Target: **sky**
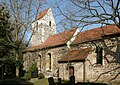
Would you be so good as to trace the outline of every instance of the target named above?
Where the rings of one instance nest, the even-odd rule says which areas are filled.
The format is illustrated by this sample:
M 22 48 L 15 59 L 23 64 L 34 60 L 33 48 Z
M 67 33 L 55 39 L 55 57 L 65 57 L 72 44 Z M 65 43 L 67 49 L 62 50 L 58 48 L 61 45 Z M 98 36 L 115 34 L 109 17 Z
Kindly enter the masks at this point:
M 40 11 L 42 11 L 50 7 L 51 9 L 52 7 L 53 16 L 54 14 L 55 21 L 57 25 L 57 33 L 59 33 L 65 31 L 66 30 L 67 28 L 67 30 L 72 28 L 70 27 L 78 26 L 81 32 L 81 28 L 82 30 L 83 31 L 91 29 L 96 28 L 101 26 L 101 24 L 94 24 L 87 26 L 83 29 L 78 25 L 82 23 L 74 23 L 70 21 L 65 21 L 64 20 L 64 16 L 58 14 L 60 14 L 60 11 L 56 8 L 57 6 L 58 5 L 64 14 L 66 14 L 66 9 L 63 8 L 67 8 L 68 10 L 67 11 L 71 10 L 70 11 L 78 10 L 80 9 L 76 7 L 72 4 L 71 4 L 69 0 L 48 0 L 47 1 L 46 5 L 42 6 L 41 8 L 42 10 Z M 111 13 L 111 9 L 107 6 L 103 4 L 105 3 L 101 4 L 104 5 L 106 10 L 107 10 L 107 12 Z M 93 3 L 93 6 L 96 6 L 96 3 Z M 64 24 L 68 25 L 63 27 Z M 101 9 L 99 9 L 99 12 L 101 12 Z M 93 18 L 90 20 L 95 20 Z M 63 24 L 61 21 L 64 21 L 64 22 Z M 106 1 L 109 2 L 109 0 Z M 101 1 L 103 0 L 98 0 Z M 116 1 L 118 0 L 113 0 Z M 55 2 L 57 1 L 57 3 Z M 72 5 L 69 5 L 70 4 Z M 84 15 L 84 12 L 83 13 Z M 77 13 L 76 14 L 77 16 Z
M 60 22 L 64 19 L 64 16 L 60 15 L 59 16 L 60 12 L 56 7 L 58 4 L 60 8 L 65 14 L 66 12 L 67 11 L 63 8 L 67 8 L 71 10 L 77 10 L 78 8 L 73 5 L 72 4 L 71 6 L 67 4 L 71 4 L 69 0 L 51 0 L 47 0 L 47 4 L 42 7 L 42 11 L 43 10 L 50 7 L 52 8 L 53 16 L 54 14 L 55 21 L 57 25 L 57 31 L 58 33 L 66 30 L 67 29 L 72 29 L 70 27 L 78 26 L 79 28 L 80 29 L 81 29 L 79 25 L 81 23 L 74 23 L 70 21 L 69 21 L 62 23 Z M 99 24 L 94 24 L 96 25 L 91 25 L 84 28 L 82 31 L 87 30 L 98 27 L 102 26 Z M 68 26 L 69 27 L 64 26 L 66 27 L 61 26 L 61 23 L 62 25 L 67 24 Z M 57 3 L 55 2 L 57 1 Z
M 80 9 L 76 7 L 72 4 L 71 4 L 70 0 L 47 0 L 45 1 L 48 2 L 44 5 L 42 5 L 40 9 L 42 10 L 40 11 L 42 11 L 50 7 L 51 9 L 52 7 L 53 16 L 54 14 L 55 21 L 57 25 L 57 31 L 60 32 L 64 31 L 66 29 L 70 29 L 70 27 L 80 26 L 78 25 L 82 23 L 74 23 L 70 21 L 66 20 L 68 21 L 64 20 L 64 19 L 63 15 L 60 15 L 60 11 L 56 8 L 57 6 L 57 4 L 65 15 L 67 11 L 71 11 L 71 12 L 75 10 L 79 10 Z M 90 25 L 90 26 L 85 28 L 84 30 L 86 30 L 97 27 L 102 26 L 98 24 L 99 25 Z M 65 11 L 67 10 L 63 8 L 67 8 L 69 10 Z M 80 1 L 86 1 L 84 0 L 77 0 Z M 39 0 L 44 2 L 45 0 Z M 65 24 L 66 26 L 63 27 L 64 23 Z M 64 22 L 63 24 L 61 21 L 65 21 Z M 107 11 L 112 11 L 108 9 Z M 118 0 L 114 0 L 115 2 Z M 95 4 L 93 3 L 93 5 L 97 5 Z M 105 0 L 108 1 L 110 0 Z M 7 1 L 9 0 L 5 0 Z M 69 14 L 68 16 L 70 16 Z M 94 20 L 93 18 L 92 20 Z M 62 23 L 62 27 L 61 25 Z M 1 1 L 3 0 L 0 0 Z M 106 7 L 107 9 L 107 6 Z M 77 16 L 77 13 L 76 14 Z
M 47 0 L 47 1 L 46 5 L 42 6 L 42 8 L 40 9 L 44 10 L 50 7 L 51 9 L 52 7 L 52 12 L 57 26 L 57 33 L 65 31 L 67 29 L 67 30 L 70 29 L 72 28 L 64 28 L 65 27 L 61 26 L 61 22 L 65 17 L 62 15 L 61 14 L 59 10 L 57 9 L 57 5 L 59 5 L 60 9 L 64 11 L 65 6 L 66 7 L 69 7 L 67 4 L 66 0 Z M 62 24 L 64 24 L 63 22 Z M 57 2 L 56 3 L 56 1 L 57 1 Z
M 47 3 L 46 4 L 41 6 L 40 10 L 42 11 L 48 8 L 52 8 L 52 10 L 55 20 L 57 27 L 57 33 L 59 33 L 65 31 L 67 29 L 71 29 L 71 27 L 74 27 L 78 26 L 80 30 L 82 28 L 78 25 L 81 25 L 80 21 L 79 23 L 77 23 L 73 22 L 69 20 L 63 19 L 66 18 L 62 15 L 60 15 L 60 11 L 57 9 L 57 6 L 59 6 L 61 10 L 64 14 L 68 14 L 66 13 L 68 12 L 71 11 L 69 12 L 74 12 L 76 9 L 78 12 L 79 8 L 76 7 L 72 4 L 71 4 L 70 0 L 46 0 Z M 84 28 L 82 31 L 87 30 L 94 28 L 102 26 L 99 24 L 95 25 L 97 24 L 94 25 L 91 25 Z M 104 7 L 107 8 L 107 12 L 111 12 L 110 8 L 109 10 L 107 6 Z M 93 3 L 94 7 L 96 4 Z M 0 1 L 0 2 L 3 1 L 5 0 L 1 0 Z M 70 17 L 70 15 L 66 15 L 69 17 Z M 95 20 L 93 18 L 90 20 Z M 86 1 L 84 0 L 79 0 L 82 1 Z M 39 1 L 43 1 L 45 0 L 41 0 Z M 67 11 L 66 10 L 65 8 L 67 8 Z M 104 4 L 103 2 L 102 6 Z M 85 13 L 83 12 L 82 12 L 83 14 Z M 78 14 L 79 15 L 77 12 L 76 15 Z M 79 19 L 79 17 L 76 18 Z M 118 0 L 113 0 L 116 1 Z M 65 22 L 60 22 L 63 21 Z M 18 0 L 20 1 L 22 0 Z M 36 3 L 38 3 L 37 1 Z M 6 0 L 7 1 L 9 0 Z
M 48 8 L 52 8 L 52 12 L 57 26 L 57 31 L 58 33 L 64 31 L 64 30 L 59 24 L 59 23 L 63 18 L 63 16 L 58 16 L 56 15 L 60 12 L 59 11 L 56 7 L 56 0 L 47 0 L 46 6 L 45 4 L 42 8 L 42 10 L 44 10 Z M 62 4 L 62 6 L 63 6 L 63 5 Z

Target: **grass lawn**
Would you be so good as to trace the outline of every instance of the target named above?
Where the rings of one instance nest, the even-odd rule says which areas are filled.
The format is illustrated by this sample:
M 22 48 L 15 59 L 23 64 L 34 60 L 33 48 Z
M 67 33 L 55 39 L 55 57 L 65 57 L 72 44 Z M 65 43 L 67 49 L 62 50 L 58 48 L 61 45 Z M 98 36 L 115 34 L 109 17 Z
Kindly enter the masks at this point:
M 29 82 L 33 83 L 35 85 L 49 85 L 48 80 L 49 79 L 45 78 L 43 79 L 38 79 L 40 80 L 36 79 L 31 79 Z

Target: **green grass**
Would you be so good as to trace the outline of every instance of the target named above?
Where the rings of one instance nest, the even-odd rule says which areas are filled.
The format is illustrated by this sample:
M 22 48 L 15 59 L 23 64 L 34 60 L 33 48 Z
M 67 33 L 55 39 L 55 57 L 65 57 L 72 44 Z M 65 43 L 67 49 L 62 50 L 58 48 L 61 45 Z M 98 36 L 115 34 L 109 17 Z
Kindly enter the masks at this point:
M 34 79 L 31 81 L 29 81 L 35 84 L 33 85 L 49 85 L 48 80 L 49 79 L 46 78 L 42 79 L 38 79 L 40 80 Z

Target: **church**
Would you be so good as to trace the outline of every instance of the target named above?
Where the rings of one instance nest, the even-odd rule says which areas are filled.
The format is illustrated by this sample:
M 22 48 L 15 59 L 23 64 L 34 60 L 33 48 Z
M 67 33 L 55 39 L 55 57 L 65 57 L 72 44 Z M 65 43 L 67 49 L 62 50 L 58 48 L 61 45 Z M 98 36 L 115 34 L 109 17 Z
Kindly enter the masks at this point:
M 37 16 L 37 20 L 33 22 L 32 26 L 35 28 L 33 37 L 32 38 L 32 46 L 26 49 L 24 55 L 23 59 L 24 61 L 24 68 L 26 71 L 29 70 L 30 66 L 35 63 L 37 64 L 38 69 L 38 73 L 42 73 L 47 77 L 52 77 L 56 78 L 58 77 L 62 79 L 63 80 L 68 80 L 72 77 L 73 77 L 75 82 L 105 82 L 116 81 L 120 81 L 120 32 L 120 28 L 114 25 L 108 25 L 96 28 L 95 28 L 81 32 L 80 33 L 79 28 L 72 28 L 63 32 L 56 34 L 56 26 L 54 18 L 52 14 L 52 10 L 49 8 L 42 12 Z

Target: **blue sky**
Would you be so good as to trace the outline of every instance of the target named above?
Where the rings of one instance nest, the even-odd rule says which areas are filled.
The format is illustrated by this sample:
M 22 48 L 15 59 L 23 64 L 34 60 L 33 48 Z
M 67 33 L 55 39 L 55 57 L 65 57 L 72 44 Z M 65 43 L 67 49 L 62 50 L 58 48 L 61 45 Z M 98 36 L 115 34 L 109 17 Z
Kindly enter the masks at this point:
M 52 10 L 55 20 L 57 27 L 57 31 L 58 33 L 63 31 L 67 29 L 71 29 L 69 28 L 63 28 L 65 27 L 61 26 L 61 22 L 64 18 L 64 16 L 63 15 L 59 15 L 60 13 L 60 12 L 56 7 L 58 3 L 59 6 L 62 11 L 66 11 L 63 9 L 69 5 L 67 4 L 66 0 L 53 0 L 47 0 L 47 4 L 42 7 L 42 11 L 43 10 L 50 7 L 51 9 L 52 7 Z M 56 1 L 57 1 L 57 3 L 56 5 Z
M 70 3 L 70 0 L 48 0 L 47 1 L 46 5 L 41 6 L 40 10 L 42 11 L 46 9 L 47 8 L 51 7 L 53 12 L 54 17 L 57 25 L 57 31 L 58 33 L 63 31 L 67 29 L 71 29 L 71 27 L 77 26 L 81 29 L 82 28 L 78 25 L 82 24 L 80 22 L 78 23 L 72 22 L 69 20 L 62 20 L 65 18 L 61 15 L 58 16 L 59 13 L 60 15 L 60 11 L 56 8 L 57 4 L 58 4 L 58 5 L 64 14 L 67 14 L 67 11 L 72 11 L 77 10 L 78 12 L 79 8 L 75 7 L 74 5 Z M 86 27 L 81 31 L 85 30 L 88 30 L 94 28 L 102 26 L 99 24 L 94 24 L 96 25 L 91 25 L 87 27 Z M 104 7 L 108 9 L 107 10 L 110 14 L 111 10 L 110 8 L 109 10 L 107 6 L 106 6 Z M 67 10 L 63 8 L 67 8 L 69 10 L 65 11 Z M 93 18 L 90 20 L 95 20 Z M 60 21 L 65 21 L 63 23 Z M 62 26 L 65 24 L 67 26 Z M 79 19 L 79 18 L 80 17 L 76 18 Z M 116 1 L 118 0 L 113 0 Z M 55 2 L 57 1 L 58 3 Z M 95 5 L 97 4 L 92 4 Z M 69 16 L 71 15 L 66 15 Z M 7 1 L 9 0 L 5 0 Z M 39 0 L 41 1 L 43 0 Z M 37 1 L 36 3 L 38 3 Z M 77 13 L 76 14 L 77 16 Z
M 60 22 L 65 18 L 61 15 L 58 16 L 58 14 L 60 14 L 59 10 L 55 7 L 57 6 L 58 3 L 58 5 L 64 14 L 66 14 L 66 12 L 70 10 L 71 11 L 78 10 L 80 9 L 76 7 L 72 4 L 71 4 L 70 0 L 47 0 L 45 1 L 47 2 L 46 5 L 41 6 L 40 10 L 41 8 L 41 11 L 46 9 L 47 8 L 51 7 L 53 12 L 54 17 L 57 25 L 57 31 L 59 32 L 64 31 L 67 27 L 66 26 L 64 27 L 60 25 L 62 24 L 63 26 L 65 23 L 68 27 L 68 29 L 70 29 L 70 27 L 79 26 L 79 24 L 82 24 L 80 23 L 72 23 L 72 22 L 67 20 L 66 22 L 64 19 L 64 23 L 62 23 Z M 90 25 L 90 26 L 85 28 L 84 30 L 86 30 L 97 27 L 102 26 L 98 24 L 99 25 Z M 108 8 L 108 6 L 105 6 L 106 9 L 107 7 L 108 10 L 106 11 L 111 12 L 110 8 L 109 10 Z M 63 8 L 67 8 L 69 10 L 65 11 L 67 10 Z M 113 0 L 116 2 L 117 2 L 117 0 Z M 45 0 L 41 0 L 39 1 L 43 1 Z M 93 3 L 93 5 L 97 5 L 95 4 Z M 77 17 L 78 19 L 80 18 L 78 17 Z M 108 1 L 110 0 L 105 0 Z M 7 1 L 9 0 L 5 0 Z M 57 1 L 57 3 L 55 2 Z M 92 20 L 94 20 L 93 18 Z M 3 0 L 0 0 L 1 1 Z M 77 13 L 76 14 L 77 16 Z
M 68 21 L 70 20 L 63 22 L 65 23 L 59 23 L 60 21 L 64 19 L 64 17 L 60 15 L 61 16 L 57 16 L 55 15 L 59 14 L 59 10 L 57 9 L 56 8 L 57 4 L 59 6 L 63 13 L 67 15 L 68 16 L 72 16 L 67 12 L 72 12 L 76 11 L 77 13 L 74 14 L 77 16 L 79 16 L 81 14 L 80 12 L 82 11 L 78 12 L 78 10 L 80 10 L 79 8 L 72 3 L 71 4 L 70 0 L 47 0 L 47 5 L 45 6 L 50 7 L 52 8 L 56 23 L 57 23 L 57 31 L 60 32 L 65 30 L 63 29 L 67 29 L 59 24 L 64 24 L 68 25 L 68 29 L 73 26 L 73 27 L 76 26 L 74 27 L 78 26 L 81 30 L 80 22 L 78 23 L 74 22 L 73 21 L 71 25 L 71 21 Z M 112 6 L 111 8 L 109 5 L 105 5 L 107 4 L 111 4 L 110 0 L 103 0 L 105 1 L 101 0 L 98 0 L 106 11 L 107 11 L 108 14 L 112 14 L 113 12 Z M 94 2 L 90 4 L 93 6 L 97 6 L 96 8 L 99 14 L 105 13 L 101 6 L 97 3 L 99 2 Z M 103 26 L 103 24 L 101 23 L 97 23 L 99 24 L 92 24 L 88 26 L 87 26 L 83 29 L 84 30 L 82 31 L 87 30 L 98 27 Z M 87 20 L 92 21 L 99 19 L 98 17 L 94 18 L 95 17 L 88 19 L 87 17 Z M 113 0 L 114 3 L 113 4 L 114 7 L 116 7 L 118 0 Z M 107 22 L 111 24 L 115 23 L 111 20 L 105 20 L 105 22 Z M 86 12 L 83 10 L 82 14 L 85 15 L 87 15 L 87 12 L 89 16 L 89 12 L 86 11 Z M 84 0 L 79 0 L 77 1 L 81 1 L 80 3 L 82 6 L 81 2 L 84 1 L 86 0 Z M 77 17 L 77 19 L 80 19 L 80 17 Z M 56 1 L 58 2 L 56 5 Z M 119 7 L 120 9 L 120 5 L 119 3 Z M 101 7 L 98 7 L 99 6 Z
M 43 9 L 41 10 L 47 9 L 45 8 L 51 7 L 53 12 L 54 17 L 57 25 L 57 29 L 58 33 L 63 31 L 67 29 L 69 29 L 70 29 L 70 27 L 74 26 L 78 25 L 77 26 L 79 25 L 77 23 L 73 23 L 73 25 L 70 24 L 70 21 L 64 23 L 69 25 L 68 28 L 66 26 L 66 28 L 60 25 L 61 24 L 61 20 L 62 20 L 65 18 L 61 15 L 58 16 L 59 12 L 60 11 L 56 8 L 57 4 L 56 6 L 56 1 L 57 1 L 60 8 L 65 14 L 66 12 L 64 8 L 67 8 L 71 10 L 76 10 L 78 9 L 74 6 L 70 6 L 67 4 L 70 4 L 70 1 L 68 0 L 69 1 L 65 0 L 47 0 L 47 4 L 41 8 Z M 86 30 L 88 30 L 94 28 L 102 26 L 99 24 L 94 24 L 96 25 L 91 25 L 84 28 L 83 31 Z M 80 26 L 79 28 L 81 29 Z M 62 24 L 64 24 L 63 22 Z M 69 22 L 69 23 L 68 24 L 68 22 Z M 70 26 L 70 25 L 71 25 L 72 26 Z
M 55 21 L 57 25 L 57 32 L 61 32 L 65 30 L 59 25 L 59 23 L 63 18 L 63 16 L 56 16 L 59 12 L 59 11 L 56 7 L 56 1 L 54 0 L 47 0 L 46 6 L 45 4 L 42 8 L 42 10 L 43 10 L 50 7 L 51 9 L 52 7 L 53 16 L 54 14 Z M 63 5 L 62 4 L 62 6 L 63 6 Z

